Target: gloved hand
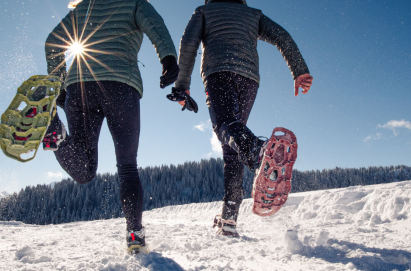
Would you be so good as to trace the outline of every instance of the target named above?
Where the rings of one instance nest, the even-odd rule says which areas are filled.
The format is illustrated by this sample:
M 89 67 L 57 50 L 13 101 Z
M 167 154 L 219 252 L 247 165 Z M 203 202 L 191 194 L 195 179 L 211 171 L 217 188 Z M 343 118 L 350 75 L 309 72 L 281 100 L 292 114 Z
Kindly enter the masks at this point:
M 184 90 L 172 87 L 172 93 L 168 95 L 167 96 L 168 99 L 172 101 L 176 101 L 180 102 L 184 101 L 184 105 L 182 109 L 183 112 L 186 109 L 190 111 L 194 111 L 196 114 L 198 111 L 198 106 L 197 104 L 191 96 L 184 91 Z
M 162 63 L 163 68 L 162 75 L 160 78 L 160 87 L 164 89 L 166 87 L 170 85 L 176 81 L 178 76 L 179 70 L 178 64 L 177 63 L 177 59 L 173 56 L 170 55 L 163 58 Z
M 61 89 L 60 92 L 60 93 L 56 100 L 56 105 L 60 107 L 64 110 L 65 105 L 66 95 L 67 93 L 65 89 Z

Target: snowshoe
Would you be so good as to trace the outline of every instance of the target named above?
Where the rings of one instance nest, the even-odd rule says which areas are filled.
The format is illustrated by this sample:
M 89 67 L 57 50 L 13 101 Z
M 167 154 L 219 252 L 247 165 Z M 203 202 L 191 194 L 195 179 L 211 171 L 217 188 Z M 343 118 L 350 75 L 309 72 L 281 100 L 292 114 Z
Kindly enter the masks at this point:
M 20 162 L 27 162 L 33 160 L 50 124 L 51 121 L 56 113 L 56 100 L 60 92 L 61 84 L 59 77 L 51 76 L 42 76 L 32 76 L 19 87 L 16 95 L 7 109 L 1 117 L 0 132 L 0 146 L 5 155 Z M 24 154 L 28 154 L 34 151 L 33 157 L 25 158 L 21 156 Z
M 128 247 L 127 251 L 129 255 L 133 255 L 141 253 L 147 254 L 151 252 L 148 246 L 145 242 L 145 229 L 144 227 L 139 231 L 128 231 L 127 234 L 127 247 Z
M 284 128 L 275 128 L 270 139 L 263 145 L 260 158 L 260 165 L 257 171 L 254 179 L 252 195 L 254 200 L 254 204 L 252 209 L 253 213 L 263 217 L 273 215 L 279 211 L 286 202 L 291 189 L 292 170 L 297 157 L 297 148 L 298 148 L 296 136 L 290 131 Z M 284 135 L 276 135 L 277 132 L 282 132 Z
M 240 237 L 236 230 L 236 227 L 237 223 L 233 220 L 229 220 L 221 219 L 223 218 L 219 215 L 217 215 L 214 219 L 214 223 L 213 228 L 217 227 L 216 233 L 219 235 L 231 237 L 235 237 L 236 238 Z

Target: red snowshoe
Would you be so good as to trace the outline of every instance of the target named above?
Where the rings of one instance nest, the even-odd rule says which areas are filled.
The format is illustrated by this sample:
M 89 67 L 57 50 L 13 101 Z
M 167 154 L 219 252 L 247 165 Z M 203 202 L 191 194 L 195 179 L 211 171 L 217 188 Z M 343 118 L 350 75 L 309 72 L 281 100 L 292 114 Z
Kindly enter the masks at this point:
M 261 163 L 259 168 L 256 172 L 254 180 L 252 196 L 254 200 L 254 204 L 252 209 L 253 213 L 263 217 L 273 215 L 278 212 L 288 199 L 288 195 L 291 190 L 291 180 L 293 167 L 297 157 L 297 148 L 298 148 L 296 136 L 290 131 L 284 128 L 275 128 L 270 139 L 266 143 L 264 146 Z M 276 135 L 277 132 L 282 132 L 282 135 Z

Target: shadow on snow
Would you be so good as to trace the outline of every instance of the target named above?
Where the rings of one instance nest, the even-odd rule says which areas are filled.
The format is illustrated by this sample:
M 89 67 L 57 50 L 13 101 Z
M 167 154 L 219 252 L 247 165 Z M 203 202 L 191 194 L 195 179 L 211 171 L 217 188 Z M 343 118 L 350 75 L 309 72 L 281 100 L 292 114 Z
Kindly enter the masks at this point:
M 152 252 L 146 255 L 137 256 L 139 259 L 141 266 L 150 269 L 148 270 L 159 271 L 184 271 L 184 269 L 177 263 L 173 260 L 169 258 L 163 257 L 160 253 Z
M 319 246 L 315 247 L 307 246 L 302 244 L 298 250 L 292 252 L 308 258 L 315 257 L 331 263 L 339 263 L 346 264 L 350 263 L 354 264 L 357 269 L 362 270 L 394 270 L 403 271 L 411 269 L 411 253 L 403 250 L 370 248 L 363 245 L 344 241 L 339 241 L 335 239 L 329 239 L 327 242 L 327 246 Z M 353 251 L 357 251 L 360 253 L 364 252 L 364 255 L 357 257 L 349 257 L 349 253 Z

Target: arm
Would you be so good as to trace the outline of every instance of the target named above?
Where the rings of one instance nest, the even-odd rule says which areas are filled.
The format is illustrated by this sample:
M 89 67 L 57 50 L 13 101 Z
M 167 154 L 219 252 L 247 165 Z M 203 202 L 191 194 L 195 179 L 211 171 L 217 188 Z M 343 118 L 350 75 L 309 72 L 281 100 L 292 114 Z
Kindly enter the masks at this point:
M 71 36 L 73 32 L 74 14 L 73 12 L 70 12 L 54 29 L 49 35 L 46 40 L 45 47 L 45 51 L 47 64 L 47 68 L 48 74 L 60 77 L 63 84 L 62 88 L 64 88 L 64 83 L 66 76 L 66 70 L 65 53 L 71 40 Z
M 271 44 L 276 46 L 283 56 L 288 65 L 295 80 L 298 76 L 309 73 L 309 70 L 296 44 L 290 35 L 286 30 L 276 23 L 264 15 L 260 18 L 259 31 L 259 39 L 267 42 Z
M 177 60 L 177 55 L 175 47 L 168 30 L 164 23 L 163 19 L 157 12 L 151 4 L 146 0 L 137 0 L 137 3 L 135 15 L 136 22 L 138 27 L 148 36 L 155 48 L 161 62 L 166 56 L 174 56 Z
M 179 63 L 180 71 L 178 78 L 176 82 L 176 87 L 186 90 L 190 90 L 191 77 L 194 66 L 198 48 L 203 38 L 203 29 L 204 21 L 203 16 L 199 9 L 196 9 L 189 22 L 182 37 L 180 45 Z

